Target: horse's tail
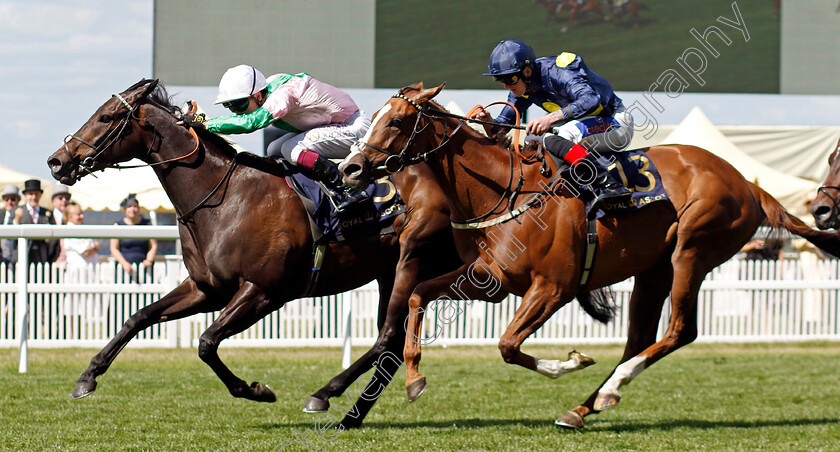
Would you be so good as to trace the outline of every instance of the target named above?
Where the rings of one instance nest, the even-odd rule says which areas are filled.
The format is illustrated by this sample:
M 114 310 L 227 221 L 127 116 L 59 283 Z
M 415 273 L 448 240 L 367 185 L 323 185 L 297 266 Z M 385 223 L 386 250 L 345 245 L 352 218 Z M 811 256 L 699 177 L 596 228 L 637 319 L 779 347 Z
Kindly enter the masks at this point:
M 749 183 L 750 189 L 756 199 L 760 204 L 766 218 L 765 224 L 775 228 L 783 228 L 792 233 L 804 238 L 821 250 L 837 257 L 840 257 L 840 234 L 811 228 L 797 217 L 789 213 L 778 201 L 765 191 L 753 183 Z
M 614 299 L 613 293 L 609 287 L 602 288 L 587 292 L 581 292 L 576 295 L 577 300 L 584 311 L 596 320 L 604 324 L 609 323 L 615 316 L 617 309 Z

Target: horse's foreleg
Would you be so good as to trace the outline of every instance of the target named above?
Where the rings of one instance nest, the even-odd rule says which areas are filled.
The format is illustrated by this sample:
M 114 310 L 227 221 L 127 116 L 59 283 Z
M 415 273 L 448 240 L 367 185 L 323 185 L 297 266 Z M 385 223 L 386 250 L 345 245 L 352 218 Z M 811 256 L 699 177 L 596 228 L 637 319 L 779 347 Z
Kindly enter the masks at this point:
M 671 288 L 673 277 L 673 270 L 670 260 L 670 255 L 666 255 L 662 260 L 648 270 L 637 276 L 629 302 L 628 317 L 629 317 L 628 338 L 623 356 L 619 362 L 624 363 L 636 356 L 656 341 L 656 334 L 663 305 Z M 556 420 L 555 424 L 560 427 L 576 429 L 583 427 L 584 423 L 584 417 L 594 412 L 593 407 L 599 391 L 595 391 L 583 404 L 569 411 Z
M 187 279 L 172 291 L 156 302 L 143 308 L 132 315 L 109 343 L 96 355 L 92 359 L 88 367 L 79 378 L 72 393 L 72 398 L 77 399 L 84 397 L 94 392 L 97 384 L 96 377 L 105 373 L 116 357 L 130 340 L 134 338 L 139 332 L 151 326 L 161 322 L 179 319 L 201 312 L 210 312 L 219 308 L 209 301 L 205 293 L 199 290 L 191 279 Z
M 552 378 L 557 378 L 561 375 L 585 368 L 595 363 L 591 358 L 578 352 L 570 352 L 566 361 L 539 359 L 522 352 L 520 348 L 522 343 L 539 328 L 561 307 L 573 299 L 570 291 L 562 291 L 556 284 L 538 275 L 533 281 L 531 286 L 525 294 L 510 324 L 500 339 L 499 348 L 505 362 L 519 365 Z
M 409 308 L 406 326 L 405 346 L 403 352 L 406 365 L 406 387 L 409 401 L 416 400 L 426 388 L 426 379 L 418 370 L 421 354 L 421 345 L 424 340 L 422 332 L 422 323 L 425 311 L 432 300 L 441 301 L 445 304 L 437 309 L 438 314 L 447 317 L 440 319 L 442 324 L 451 323 L 462 312 L 459 306 L 447 305 L 455 300 L 481 299 L 493 302 L 501 301 L 507 295 L 495 275 L 487 273 L 486 265 L 478 266 L 474 263 L 470 265 L 463 265 L 456 270 L 420 284 L 409 299 Z M 436 339 L 437 331 L 434 338 L 428 339 L 429 343 Z M 472 284 L 477 281 L 482 283 Z
M 261 288 L 250 282 L 245 282 L 240 288 L 219 316 L 200 337 L 198 352 L 200 358 L 209 365 L 234 397 L 239 397 L 262 402 L 276 402 L 276 397 L 269 387 L 254 381 L 250 386 L 244 381 L 235 376 L 220 359 L 218 355 L 218 347 L 221 341 L 245 330 L 279 306 L 267 298 Z
M 380 281 L 379 293 L 380 297 L 379 304 L 380 310 L 378 320 L 379 335 L 374 345 L 362 356 L 341 373 L 333 378 L 323 387 L 308 398 L 302 411 L 311 413 L 327 411 L 330 407 L 329 398 L 339 396 L 366 371 L 373 367 L 383 353 L 393 348 L 393 343 L 401 343 L 403 333 L 402 328 L 405 309 L 405 301 L 413 288 L 415 278 L 408 277 L 406 281 L 402 281 L 394 287 L 392 278 L 387 282 Z M 405 287 L 407 282 L 411 287 Z M 360 424 L 364 415 L 359 420 Z M 398 268 L 397 274 L 401 274 Z

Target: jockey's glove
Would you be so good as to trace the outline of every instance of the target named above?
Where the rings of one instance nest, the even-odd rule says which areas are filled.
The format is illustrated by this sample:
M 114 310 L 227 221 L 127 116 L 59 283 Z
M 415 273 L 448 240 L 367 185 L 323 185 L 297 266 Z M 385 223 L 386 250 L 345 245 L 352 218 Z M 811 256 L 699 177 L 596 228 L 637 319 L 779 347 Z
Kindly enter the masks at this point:
M 185 126 L 195 128 L 205 128 L 206 118 L 203 113 L 200 113 L 196 115 L 188 115 L 186 114 L 182 116 L 181 120 Z

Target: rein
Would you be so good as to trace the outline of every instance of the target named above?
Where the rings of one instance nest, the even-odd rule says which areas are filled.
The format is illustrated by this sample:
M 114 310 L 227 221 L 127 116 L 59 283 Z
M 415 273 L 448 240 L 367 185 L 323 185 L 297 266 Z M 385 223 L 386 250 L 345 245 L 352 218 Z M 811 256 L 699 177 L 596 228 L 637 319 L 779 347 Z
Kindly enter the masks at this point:
M 388 150 L 368 143 L 361 143 L 388 155 L 383 168 L 377 168 L 393 173 L 401 171 L 404 167 L 426 161 L 445 146 L 460 129 L 466 121 L 477 121 L 437 109 L 432 109 L 426 101 L 421 105 L 401 93 L 397 93 L 391 97 L 404 100 L 418 110 L 417 118 L 411 135 L 399 154 L 395 154 Z M 516 218 L 538 202 L 540 197 L 536 196 L 514 211 L 512 207 L 524 182 L 524 171 L 522 167 L 522 160 L 516 159 L 519 166 L 519 177 L 515 188 L 511 188 L 515 177 L 514 170 L 514 158 L 513 153 L 509 152 L 510 179 L 504 193 L 494 207 L 484 214 L 464 221 L 456 221 L 449 219 L 454 229 L 477 229 L 489 227 Z M 448 126 L 447 121 L 442 121 L 445 128 L 443 134 L 445 138 L 434 149 L 411 158 L 406 158 L 406 153 L 418 135 L 424 131 L 432 121 L 419 128 L 422 118 L 441 119 L 445 116 L 460 119 L 459 125 L 447 137 Z M 493 220 L 487 220 L 502 204 L 507 199 L 507 213 Z M 516 125 L 515 127 L 524 129 L 524 127 Z M 522 154 L 517 153 L 522 158 Z

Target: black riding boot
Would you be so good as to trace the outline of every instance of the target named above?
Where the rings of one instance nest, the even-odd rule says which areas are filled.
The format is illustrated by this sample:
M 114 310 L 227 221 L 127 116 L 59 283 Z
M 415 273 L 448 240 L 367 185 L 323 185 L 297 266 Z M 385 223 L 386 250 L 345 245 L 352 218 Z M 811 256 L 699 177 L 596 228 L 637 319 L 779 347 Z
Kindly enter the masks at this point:
M 601 187 L 601 194 L 597 196 L 592 205 L 602 201 L 621 202 L 628 201 L 632 193 L 622 183 L 615 179 L 603 165 L 596 156 L 590 154 L 583 158 L 589 167 L 595 171 L 593 178 L 592 184 Z M 578 165 L 584 162 L 579 161 Z
M 369 198 L 366 192 L 354 189 L 344 184 L 342 180 L 342 176 L 336 164 L 327 159 L 319 155 L 316 161 L 312 168 L 312 171 L 320 181 L 324 183 L 331 192 L 330 196 L 334 203 L 336 210 L 336 214 L 340 214 Z

